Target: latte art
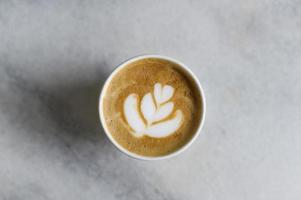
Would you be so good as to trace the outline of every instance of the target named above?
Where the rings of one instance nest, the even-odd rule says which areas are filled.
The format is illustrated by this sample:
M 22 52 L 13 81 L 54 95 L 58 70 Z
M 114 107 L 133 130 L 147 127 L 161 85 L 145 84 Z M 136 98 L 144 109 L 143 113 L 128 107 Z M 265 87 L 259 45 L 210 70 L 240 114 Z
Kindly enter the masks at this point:
M 131 132 L 134 136 L 139 137 L 146 135 L 158 138 L 165 137 L 173 133 L 181 126 L 182 122 L 183 115 L 181 110 L 176 110 L 172 118 L 168 119 L 174 110 L 174 103 L 170 101 L 174 93 L 174 88 L 168 85 L 163 86 L 159 83 L 154 84 L 154 89 L 153 93 L 148 93 L 144 95 L 139 108 L 139 97 L 136 93 L 131 94 L 125 99 L 123 109 L 125 118 L 128 124 L 132 130 Z

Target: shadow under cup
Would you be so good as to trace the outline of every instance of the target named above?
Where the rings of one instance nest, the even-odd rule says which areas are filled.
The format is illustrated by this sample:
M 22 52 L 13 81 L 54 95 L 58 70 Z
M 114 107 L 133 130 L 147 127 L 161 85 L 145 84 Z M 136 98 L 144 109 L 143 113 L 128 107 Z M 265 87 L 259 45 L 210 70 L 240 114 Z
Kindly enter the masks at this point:
M 100 120 L 107 136 L 112 143 L 122 152 L 131 157 L 144 160 L 155 160 L 169 158 L 179 154 L 190 146 L 200 133 L 205 117 L 206 109 L 204 92 L 196 76 L 192 73 L 190 69 L 180 62 L 166 56 L 152 55 L 143 55 L 131 59 L 119 65 L 111 74 L 106 81 L 101 92 L 99 102 L 99 110 Z M 162 84 L 162 91 L 169 88 L 164 86 L 173 85 L 175 89 L 171 100 L 174 106 L 181 105 L 183 109 L 174 112 L 174 116 L 179 111 L 183 111 L 183 115 L 181 128 L 173 133 L 166 137 L 152 137 L 152 134 L 160 133 L 162 126 L 158 125 L 161 121 L 153 123 L 151 128 L 147 129 L 143 129 L 146 133 L 141 137 L 134 137 L 138 132 L 134 133 L 139 127 L 139 121 L 133 124 L 129 123 L 127 125 L 128 118 L 124 117 L 126 113 L 126 103 L 130 101 L 129 94 L 137 94 L 137 103 L 146 102 L 144 97 L 152 90 L 152 99 L 157 108 L 158 104 L 156 93 L 156 88 L 161 88 L 160 84 L 154 82 L 158 81 Z M 181 74 L 185 81 L 191 83 L 185 88 L 194 88 L 189 90 L 192 95 L 197 96 L 196 100 L 189 104 L 190 106 L 190 112 L 196 112 L 198 117 L 194 117 L 188 112 L 184 108 L 189 106 L 180 102 L 185 102 L 185 96 L 189 95 L 185 89 L 181 94 L 181 88 L 169 83 L 176 83 L 177 74 Z M 153 145 L 160 145 L 165 148 L 169 147 L 176 140 L 183 142 L 176 147 L 163 153 L 156 154 L 140 153 L 139 149 L 133 150 L 127 146 L 127 143 L 135 142 L 143 148 L 147 147 L 150 153 L 158 147 Z M 131 92 L 123 97 L 121 92 L 115 92 L 111 82 L 117 85 L 132 85 L 129 87 Z M 122 76 L 124 71 L 134 64 L 136 68 L 132 68 L 136 76 Z M 170 65 L 175 72 L 170 73 L 165 76 L 163 68 Z M 112 100 L 108 100 L 108 95 L 112 95 L 118 93 L 118 102 Z M 113 111 L 114 117 L 117 116 L 119 121 L 108 117 L 107 110 Z M 148 124 L 148 118 L 142 115 L 142 120 L 141 124 Z M 195 125 L 192 127 L 184 125 L 186 121 L 191 123 L 192 120 Z M 151 78 L 147 76 L 147 69 L 153 70 Z M 152 64 L 155 60 L 160 62 L 161 66 Z M 146 60 L 151 67 L 146 68 L 143 63 L 146 63 Z M 189 133 L 189 137 L 183 137 L 183 132 Z M 146 146 L 150 144 L 142 141 L 151 141 L 152 146 Z M 128 116 L 135 119 L 135 113 Z M 114 130 L 110 123 L 115 123 Z M 115 132 L 123 133 L 116 136 Z M 163 102 L 160 106 L 169 103 Z M 140 110 L 137 105 L 137 109 L 143 112 L 143 108 Z M 189 114 L 190 118 L 184 118 Z M 134 81 L 131 82 L 134 78 L 138 84 Z M 125 139 L 120 140 L 120 136 Z M 141 101 L 140 97 L 143 97 Z M 153 110 L 148 108 L 147 110 Z

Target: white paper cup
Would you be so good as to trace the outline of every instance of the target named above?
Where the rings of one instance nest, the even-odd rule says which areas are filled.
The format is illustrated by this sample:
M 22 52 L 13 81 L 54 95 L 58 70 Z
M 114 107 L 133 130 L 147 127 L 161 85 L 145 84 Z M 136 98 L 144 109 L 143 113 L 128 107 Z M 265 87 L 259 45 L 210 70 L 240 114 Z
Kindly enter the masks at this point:
M 100 120 L 106 135 L 113 144 L 118 149 L 122 152 L 131 157 L 142 160 L 158 160 L 170 158 L 175 156 L 181 153 L 189 147 L 196 139 L 200 133 L 204 123 L 206 111 L 206 105 L 205 96 L 201 85 L 194 73 L 184 64 L 176 60 L 166 56 L 156 55 L 140 55 L 142 56 L 137 56 L 126 61 L 117 66 L 107 79 L 104 84 L 99 98 L 99 110 Z M 114 139 L 109 130 L 105 122 L 105 118 L 102 107 L 105 94 L 108 87 L 113 77 L 122 69 L 129 64 L 135 61 L 140 60 L 147 58 L 156 58 L 166 60 L 175 63 L 189 76 L 190 76 L 197 86 L 201 96 L 201 100 L 200 103 L 202 108 L 201 112 L 201 116 L 198 128 L 197 128 L 196 132 L 190 140 L 190 141 L 177 150 L 166 155 L 160 156 L 145 156 L 141 155 L 131 152 L 123 147 Z

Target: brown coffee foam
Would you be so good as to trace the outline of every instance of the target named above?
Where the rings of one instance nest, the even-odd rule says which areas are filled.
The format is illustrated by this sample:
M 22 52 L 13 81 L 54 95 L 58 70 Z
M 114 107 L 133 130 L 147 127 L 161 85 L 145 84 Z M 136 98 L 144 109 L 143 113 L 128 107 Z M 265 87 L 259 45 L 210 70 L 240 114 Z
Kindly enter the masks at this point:
M 105 118 L 105 122 L 112 136 L 121 146 L 130 151 L 141 155 L 150 156 L 156 156 L 165 155 L 177 150 L 187 143 L 193 136 L 195 134 L 200 122 L 202 108 L 201 107 L 201 99 L 199 91 L 196 84 L 190 76 L 176 64 L 162 59 L 148 58 L 130 63 L 118 72 L 115 75 L 110 82 L 105 94 L 103 104 L 102 106 Z M 163 138 L 153 138 L 148 136 L 136 137 L 131 134 L 131 129 L 127 123 L 123 114 L 123 104 L 126 97 L 135 92 L 139 97 L 139 101 L 146 93 L 153 92 L 155 83 L 160 83 L 163 85 L 171 85 L 175 90 L 174 94 L 170 101 L 174 102 L 174 111 L 178 110 L 178 109 L 182 111 L 184 118 L 181 126 L 175 133 Z

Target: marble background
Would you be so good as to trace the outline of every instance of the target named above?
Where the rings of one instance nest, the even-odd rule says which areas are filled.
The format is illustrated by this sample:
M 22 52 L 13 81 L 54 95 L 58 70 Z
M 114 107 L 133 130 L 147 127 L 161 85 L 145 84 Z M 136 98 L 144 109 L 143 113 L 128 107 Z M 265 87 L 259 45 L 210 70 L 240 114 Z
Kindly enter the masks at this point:
M 0 0 L 0 199 L 11 200 L 103 199 L 107 200 L 122 199 L 138 200 L 142 199 L 171 200 L 189 199 L 236 200 L 301 200 L 301 5 L 301 0 L 249 0 L 131 1 L 116 1 L 26 0 L 20 1 Z M 114 67 L 129 57 L 146 53 L 154 53 L 173 57 L 187 64 L 197 75 L 203 85 L 207 99 L 207 118 L 201 135 L 190 149 L 173 159 L 153 162 L 139 161 L 127 157 L 114 148 L 105 137 L 98 119 L 97 107 L 99 88 Z

